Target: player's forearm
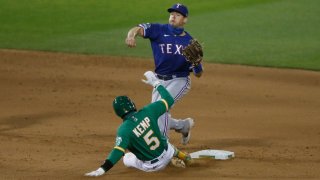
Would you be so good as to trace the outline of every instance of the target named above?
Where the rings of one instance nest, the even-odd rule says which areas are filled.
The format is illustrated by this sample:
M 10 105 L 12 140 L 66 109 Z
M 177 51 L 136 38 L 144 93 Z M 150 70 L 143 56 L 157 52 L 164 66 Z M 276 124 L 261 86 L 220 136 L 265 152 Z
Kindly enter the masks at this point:
M 101 165 L 101 169 L 102 167 L 105 171 L 106 172 L 112 168 L 122 157 L 124 153 L 124 152 L 121 151 L 117 149 L 113 149 L 105 161 L 104 164 Z
M 111 169 L 114 165 L 111 161 L 107 159 L 104 163 L 104 165 L 103 163 L 100 167 L 106 172 Z
M 167 92 L 166 88 L 161 85 L 160 84 L 157 88 L 157 90 L 161 96 L 168 104 L 169 108 L 173 105 L 174 101 L 173 97 L 172 97 L 168 91 Z
M 135 38 L 137 35 L 142 36 L 143 36 L 143 31 L 141 27 L 137 26 L 138 27 L 134 27 L 130 29 L 127 35 L 127 38 Z

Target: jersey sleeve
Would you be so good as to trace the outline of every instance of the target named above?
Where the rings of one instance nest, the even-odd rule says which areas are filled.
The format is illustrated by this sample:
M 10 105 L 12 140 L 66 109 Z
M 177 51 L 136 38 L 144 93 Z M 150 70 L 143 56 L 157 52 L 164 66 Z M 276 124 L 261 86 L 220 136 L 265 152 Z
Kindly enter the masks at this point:
M 157 119 L 163 114 L 167 111 L 166 105 L 165 105 L 164 101 L 160 100 L 155 102 L 154 102 L 144 107 L 143 110 L 145 110 L 145 112 L 149 112 L 149 116 L 151 116 L 155 118 L 153 119 Z
M 107 159 L 108 159 L 114 164 L 115 164 L 120 160 L 128 146 L 129 140 L 129 136 L 127 132 L 130 132 L 124 128 L 120 126 L 119 130 L 118 128 L 117 136 L 115 141 L 115 145 L 113 149 L 109 155 L 108 155 Z
M 162 98 L 160 100 L 150 104 L 144 108 L 149 109 L 149 112 L 152 112 L 155 117 L 157 118 L 163 114 L 170 109 L 171 106 L 173 105 L 174 101 L 173 97 L 170 94 L 162 85 L 161 85 L 157 87 L 157 89 L 160 94 Z
M 167 112 L 170 109 L 174 102 L 174 100 L 172 96 L 170 94 L 166 89 L 164 86 L 161 85 L 157 87 L 157 91 L 158 91 L 162 98 L 163 99 L 161 99 L 166 106 L 167 108 Z
M 143 23 L 138 25 L 140 26 L 138 27 L 142 27 L 144 31 L 144 38 L 155 39 L 158 37 L 161 32 L 160 24 L 159 24 Z
M 152 116 L 153 114 L 156 119 L 157 119 L 163 114 L 170 109 L 171 106 L 173 105 L 174 101 L 173 97 L 170 94 L 162 85 L 161 85 L 157 87 L 157 89 L 159 92 L 162 98 L 160 100 L 150 104 L 144 107 L 148 112 L 152 112 Z

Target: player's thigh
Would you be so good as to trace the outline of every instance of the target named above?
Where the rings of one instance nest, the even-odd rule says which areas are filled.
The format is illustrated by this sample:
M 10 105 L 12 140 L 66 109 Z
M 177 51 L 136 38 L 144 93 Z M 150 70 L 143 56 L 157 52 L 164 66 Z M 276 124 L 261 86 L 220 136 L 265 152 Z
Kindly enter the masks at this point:
M 177 101 L 189 92 L 191 88 L 191 81 L 189 77 L 185 77 L 187 78 L 177 78 L 167 81 L 161 81 L 161 83 L 167 90 L 170 94 L 175 100 L 175 102 Z M 152 93 L 152 102 L 158 101 L 161 97 L 159 93 L 155 88 Z
M 178 78 L 171 80 L 167 85 L 167 89 L 170 93 L 173 98 L 177 101 L 189 92 L 191 88 L 191 83 L 190 78 Z
M 136 168 L 142 170 L 143 170 L 142 163 L 133 153 L 129 152 L 127 154 L 126 152 L 123 158 L 123 162 L 125 166 L 130 167 Z

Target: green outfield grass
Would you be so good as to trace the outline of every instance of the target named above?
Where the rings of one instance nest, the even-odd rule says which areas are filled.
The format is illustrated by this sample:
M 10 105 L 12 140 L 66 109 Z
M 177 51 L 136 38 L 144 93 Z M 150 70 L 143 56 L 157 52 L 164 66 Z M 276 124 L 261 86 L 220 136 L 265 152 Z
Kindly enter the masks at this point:
M 190 13 L 189 21 L 186 28 L 192 35 L 204 43 L 205 51 L 205 61 L 218 63 L 239 64 L 262 66 L 309 69 L 314 70 L 320 70 L 320 0 L 314 0 L 201 0 L 197 1 L 191 0 L 178 1 L 188 5 Z M 129 0 L 105 1 L 99 0 L 0 0 L 0 48 L 40 50 L 90 54 L 97 54 L 121 56 L 127 56 L 152 57 L 151 49 L 147 40 L 139 39 L 137 48 L 131 49 L 127 48 L 124 42 L 127 32 L 130 28 L 141 22 L 153 22 L 166 23 L 168 18 L 167 8 L 171 6 L 176 1 L 166 0 Z

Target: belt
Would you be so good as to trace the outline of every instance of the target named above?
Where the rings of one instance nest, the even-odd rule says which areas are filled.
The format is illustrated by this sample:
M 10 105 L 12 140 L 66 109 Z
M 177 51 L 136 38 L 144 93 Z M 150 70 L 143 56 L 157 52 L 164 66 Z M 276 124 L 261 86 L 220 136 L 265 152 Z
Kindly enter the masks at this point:
M 176 78 L 183 77 L 187 77 L 184 75 L 161 75 L 157 74 L 156 77 L 157 75 L 158 79 L 166 81 L 169 80 Z
M 162 154 L 158 157 L 154 159 L 149 161 L 151 165 L 152 164 L 153 164 L 157 162 L 165 156 L 165 150 L 166 152 L 168 147 L 166 147 Z
M 159 161 L 159 159 L 157 158 L 155 159 L 150 161 L 150 164 L 153 164 Z

